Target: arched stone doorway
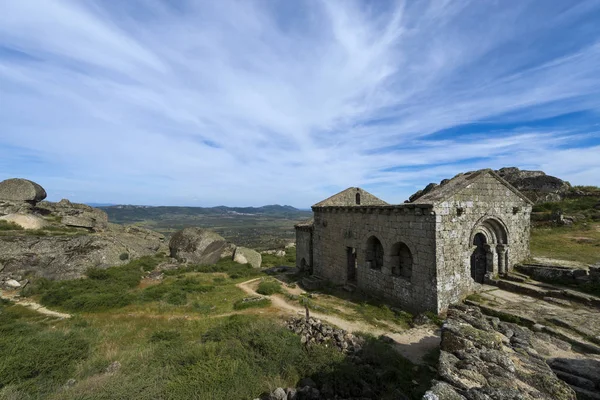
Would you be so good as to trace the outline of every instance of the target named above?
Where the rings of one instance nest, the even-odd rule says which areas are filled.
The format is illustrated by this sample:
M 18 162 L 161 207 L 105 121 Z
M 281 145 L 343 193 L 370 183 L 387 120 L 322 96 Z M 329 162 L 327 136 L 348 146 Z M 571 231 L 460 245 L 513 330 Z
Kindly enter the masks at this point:
M 487 239 L 483 233 L 477 233 L 474 238 L 472 245 L 476 246 L 471 255 L 471 276 L 475 282 L 483 283 L 485 274 L 487 271 L 487 252 L 485 248 L 487 244 Z
M 471 257 L 470 261 L 471 275 L 475 282 L 483 283 L 486 274 L 494 275 L 499 274 L 506 274 L 508 271 L 508 232 L 504 224 L 499 219 L 493 218 L 488 218 L 478 222 L 472 232 L 471 239 Z
M 379 239 L 375 236 L 371 236 L 367 241 L 367 248 L 366 255 L 365 259 L 368 264 L 370 268 L 380 270 L 383 266 L 384 252 L 383 247 Z
M 412 254 L 410 250 L 406 244 L 402 242 L 397 242 L 392 246 L 391 253 L 391 271 L 392 275 L 404 278 L 410 280 L 412 276 L 412 272 L 413 260 Z

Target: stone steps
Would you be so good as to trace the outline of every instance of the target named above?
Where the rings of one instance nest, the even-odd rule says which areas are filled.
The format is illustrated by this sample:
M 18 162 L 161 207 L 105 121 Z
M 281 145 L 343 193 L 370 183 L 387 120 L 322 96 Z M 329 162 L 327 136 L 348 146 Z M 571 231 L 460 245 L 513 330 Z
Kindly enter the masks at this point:
M 530 296 L 542 299 L 546 297 L 550 297 L 574 301 L 589 306 L 600 308 L 600 298 L 574 290 L 530 280 L 526 282 L 519 282 L 502 278 L 501 279 L 492 281 L 490 283 L 502 289 L 516 293 L 524 294 Z

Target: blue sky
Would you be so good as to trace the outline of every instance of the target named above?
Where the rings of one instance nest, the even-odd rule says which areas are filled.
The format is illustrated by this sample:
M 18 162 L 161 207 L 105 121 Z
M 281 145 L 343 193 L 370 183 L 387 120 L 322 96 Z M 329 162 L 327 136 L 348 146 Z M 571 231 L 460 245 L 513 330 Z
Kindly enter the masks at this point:
M 23 177 L 42 183 L 52 200 L 160 205 L 257 205 L 277 203 L 306 207 L 348 186 L 361 186 L 389 202 L 400 203 L 419 188 L 462 171 L 509 166 L 542 170 L 576 184 L 600 184 L 600 1 L 548 0 L 465 1 L 461 0 L 403 1 L 179 1 L 3 0 L 0 15 L 0 179 Z

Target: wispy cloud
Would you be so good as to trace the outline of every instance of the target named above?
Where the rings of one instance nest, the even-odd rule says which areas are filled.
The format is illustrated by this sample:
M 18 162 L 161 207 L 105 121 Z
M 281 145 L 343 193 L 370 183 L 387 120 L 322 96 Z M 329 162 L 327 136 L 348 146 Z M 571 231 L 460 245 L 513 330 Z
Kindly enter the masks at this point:
M 476 2 L 472 1 L 368 2 L 339 1 L 315 2 L 183 1 L 98 2 L 24 0 L 5 2 L 0 23 L 0 178 L 24 176 L 41 182 L 53 198 L 151 204 L 262 204 L 275 202 L 307 206 L 349 185 L 363 185 L 390 201 L 402 201 L 417 187 L 468 169 L 514 165 L 545 170 L 575 183 L 600 184 L 600 25 L 600 4 L 596 1 L 558 1 Z

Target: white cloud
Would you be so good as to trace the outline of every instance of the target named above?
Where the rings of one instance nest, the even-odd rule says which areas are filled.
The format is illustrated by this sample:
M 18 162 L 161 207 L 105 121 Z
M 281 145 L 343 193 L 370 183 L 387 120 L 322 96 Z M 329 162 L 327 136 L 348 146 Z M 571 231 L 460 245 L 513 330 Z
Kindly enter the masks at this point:
M 275 202 L 306 206 L 331 194 L 331 190 L 357 184 L 376 188 L 387 201 L 402 201 L 419 185 L 468 169 L 514 165 L 540 168 L 576 183 L 598 184 L 599 157 L 592 157 L 600 139 L 595 129 L 591 134 L 596 147 L 583 148 L 572 136 L 588 129 L 584 126 L 511 126 L 432 136 L 435 132 L 478 121 L 533 121 L 570 112 L 588 111 L 591 125 L 597 123 L 600 110 L 600 28 L 589 28 L 584 36 L 571 28 L 600 11 L 597 2 L 583 2 L 569 7 L 563 2 L 486 3 L 463 1 L 364 3 L 346 1 L 273 3 L 253 2 L 184 2 L 180 9 L 163 2 L 122 3 L 25 0 L 8 2 L 0 18 L 0 136 L 0 177 L 25 176 L 44 184 L 54 199 L 68 194 L 80 200 L 164 204 L 262 204 Z

